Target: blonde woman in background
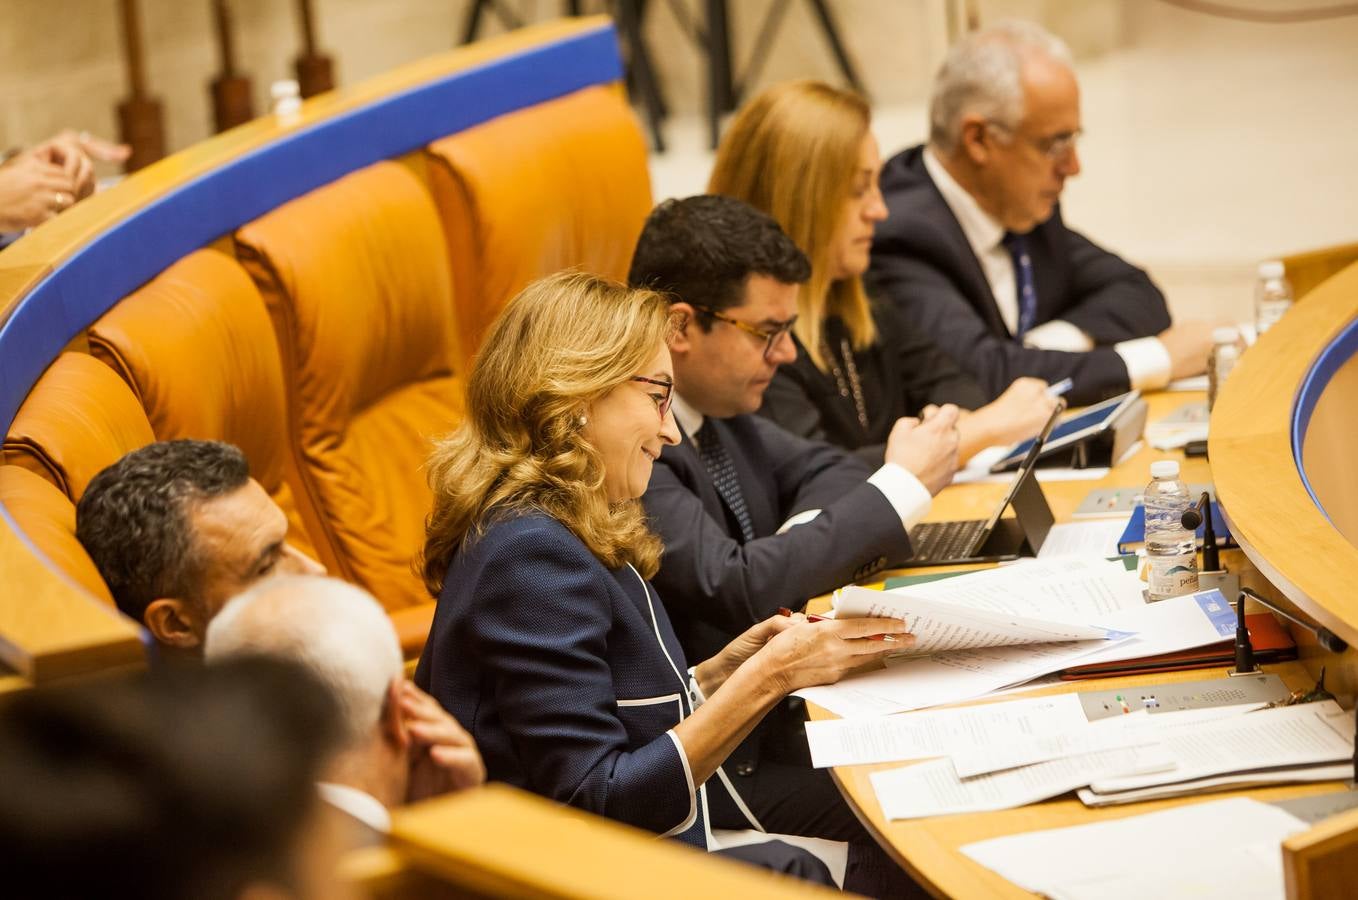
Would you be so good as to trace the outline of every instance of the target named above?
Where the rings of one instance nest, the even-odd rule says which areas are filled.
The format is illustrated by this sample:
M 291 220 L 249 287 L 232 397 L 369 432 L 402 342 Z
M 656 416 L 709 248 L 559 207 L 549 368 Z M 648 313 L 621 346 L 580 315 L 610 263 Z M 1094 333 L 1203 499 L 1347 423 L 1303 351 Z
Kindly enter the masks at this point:
M 800 288 L 795 336 L 799 353 L 795 362 L 782 366 L 767 391 L 760 412 L 799 435 L 823 439 L 858 452 L 874 465 L 882 463 L 885 443 L 899 419 L 930 416 L 934 408 L 949 402 L 959 406 L 960 459 L 966 460 L 982 448 L 1029 438 L 1046 422 L 1056 402 L 1039 379 L 1019 378 L 991 404 L 979 384 L 889 305 L 871 301 L 861 279 L 867 269 L 875 226 L 888 215 L 878 184 L 882 163 L 866 102 L 857 95 L 813 80 L 778 84 L 754 98 L 738 113 L 720 144 L 708 191 L 741 199 L 773 217 L 811 260 L 811 278 Z

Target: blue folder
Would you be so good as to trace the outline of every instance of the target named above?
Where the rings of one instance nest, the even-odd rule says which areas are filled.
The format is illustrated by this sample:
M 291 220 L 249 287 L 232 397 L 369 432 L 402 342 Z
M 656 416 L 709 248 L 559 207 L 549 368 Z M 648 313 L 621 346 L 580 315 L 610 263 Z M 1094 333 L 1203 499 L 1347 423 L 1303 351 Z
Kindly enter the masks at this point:
M 1145 543 L 1145 513 L 1144 506 L 1139 504 L 1133 508 L 1126 527 L 1119 540 L 1118 547 L 1120 553 L 1134 552 L 1136 548 Z M 1211 506 L 1212 521 L 1218 547 L 1229 547 L 1234 545 L 1231 533 L 1227 525 L 1219 503 L 1213 502 Z M 1196 534 L 1200 547 L 1202 543 L 1205 525 L 1199 525 Z

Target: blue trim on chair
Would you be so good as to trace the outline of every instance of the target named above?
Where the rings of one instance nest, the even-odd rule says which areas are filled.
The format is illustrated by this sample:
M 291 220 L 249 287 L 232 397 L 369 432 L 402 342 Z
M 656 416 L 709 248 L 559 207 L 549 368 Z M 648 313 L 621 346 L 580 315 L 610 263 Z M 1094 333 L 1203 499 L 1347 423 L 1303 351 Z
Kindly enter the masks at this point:
M 0 327 L 0 421 L 7 430 L 24 398 L 48 365 L 75 336 L 123 298 L 182 257 L 295 198 L 369 164 L 400 155 L 499 116 L 589 87 L 619 81 L 623 72 L 613 26 L 604 27 L 489 61 L 321 121 L 244 155 L 181 186 L 119 222 L 71 255 L 29 293 Z
M 1330 519 L 1307 476 L 1304 464 L 1304 440 L 1315 408 L 1330 381 L 1340 368 L 1358 353 L 1358 318 L 1346 326 L 1325 348 L 1315 360 L 1299 388 L 1293 408 L 1291 431 L 1292 450 L 1296 467 L 1301 479 L 1317 508 Z

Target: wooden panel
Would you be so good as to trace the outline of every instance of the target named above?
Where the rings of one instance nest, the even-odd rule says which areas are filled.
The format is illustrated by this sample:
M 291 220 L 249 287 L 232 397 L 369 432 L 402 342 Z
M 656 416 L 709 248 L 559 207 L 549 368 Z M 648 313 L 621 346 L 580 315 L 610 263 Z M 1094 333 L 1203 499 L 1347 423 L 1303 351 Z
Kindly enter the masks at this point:
M 1331 277 L 1358 260 L 1358 242 L 1291 255 L 1282 258 L 1288 278 L 1292 285 L 1296 299 L 1305 297 Z
M 738 897 L 744 900 L 781 897 L 832 897 L 840 893 L 755 868 L 713 857 L 698 850 L 498 784 L 397 810 L 393 816 L 393 845 L 413 868 L 476 894 L 530 898 L 649 898 Z
M 1351 896 L 1358 881 L 1358 810 L 1351 810 L 1323 821 L 1304 833 L 1293 836 L 1283 842 L 1283 866 L 1287 900 L 1324 900 Z
M 138 627 L 54 571 L 16 534 L 8 518 L 0 517 L 0 600 L 0 659 L 26 681 L 34 683 L 111 668 L 144 665 L 145 658 Z
M 1210 451 L 1216 486 L 1235 536 L 1256 567 L 1302 612 L 1317 620 L 1353 644 L 1358 640 L 1358 550 L 1314 504 L 1303 483 L 1292 455 L 1291 422 L 1298 389 L 1321 351 L 1358 313 L 1358 263 L 1327 281 L 1272 328 L 1243 356 L 1220 395 L 1211 423 Z M 1343 411 L 1326 417 L 1343 420 Z

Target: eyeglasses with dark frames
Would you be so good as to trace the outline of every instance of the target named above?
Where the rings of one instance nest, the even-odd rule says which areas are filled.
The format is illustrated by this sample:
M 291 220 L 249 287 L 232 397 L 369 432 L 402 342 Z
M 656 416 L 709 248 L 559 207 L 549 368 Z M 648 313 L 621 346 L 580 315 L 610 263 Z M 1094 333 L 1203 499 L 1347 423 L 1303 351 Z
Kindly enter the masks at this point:
M 633 376 L 630 380 L 664 388 L 664 394 L 658 398 L 652 395 L 656 401 L 657 409 L 662 420 L 663 420 L 671 407 L 673 394 L 673 382 L 642 376 Z
M 765 341 L 763 356 L 766 361 L 779 338 L 785 334 L 791 332 L 795 325 L 798 317 L 794 315 L 788 320 L 778 325 L 773 330 L 766 330 L 723 314 L 708 307 L 696 304 L 690 304 L 693 308 Z

